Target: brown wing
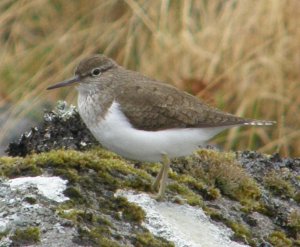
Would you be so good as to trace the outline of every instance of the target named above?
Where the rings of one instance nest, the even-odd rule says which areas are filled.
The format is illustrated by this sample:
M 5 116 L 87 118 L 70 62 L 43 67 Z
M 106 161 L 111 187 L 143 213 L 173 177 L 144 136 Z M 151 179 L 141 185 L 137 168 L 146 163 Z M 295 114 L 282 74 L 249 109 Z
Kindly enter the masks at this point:
M 139 79 L 140 80 L 123 85 L 122 89 L 116 94 L 116 99 L 120 104 L 123 112 L 133 126 L 138 129 L 152 131 L 173 128 L 191 128 L 220 126 L 239 125 L 250 121 L 248 119 L 240 118 L 213 108 L 202 102 L 197 98 L 168 85 L 147 78 Z

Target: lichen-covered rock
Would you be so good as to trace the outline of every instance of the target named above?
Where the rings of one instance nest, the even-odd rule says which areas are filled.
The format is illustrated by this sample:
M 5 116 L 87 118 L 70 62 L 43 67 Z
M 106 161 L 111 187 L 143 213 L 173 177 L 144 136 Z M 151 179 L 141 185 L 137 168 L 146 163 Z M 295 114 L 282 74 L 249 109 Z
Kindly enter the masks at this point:
M 29 191 L 18 195 L 25 204 L 42 205 L 52 210 L 53 215 L 48 217 L 31 214 L 36 222 L 51 222 L 57 226 L 68 227 L 66 244 L 77 246 L 170 246 L 174 244 L 155 236 L 144 227 L 145 213 L 141 208 L 122 197 L 115 197 L 117 189 L 126 189 L 151 193 L 151 182 L 159 170 L 161 165 L 127 161 L 108 151 L 103 150 L 86 128 L 74 107 L 69 107 L 62 101 L 54 111 L 45 113 L 44 123 L 21 136 L 19 141 L 11 143 L 7 151 L 11 157 L 0 157 L 0 176 L 7 178 L 44 175 L 60 177 L 68 181 L 64 194 L 71 199 L 61 203 L 55 203 Z M 167 200 L 177 203 L 187 203 L 196 207 L 201 207 L 213 220 L 226 225 L 234 231 L 233 240 L 253 246 L 300 246 L 300 206 L 300 159 L 282 158 L 277 154 L 271 156 L 248 151 L 233 153 L 220 152 L 212 149 L 203 149 L 191 156 L 173 160 L 167 192 Z M 28 229 L 35 233 L 30 243 L 42 246 L 48 246 L 45 241 L 47 233 L 55 238 L 50 229 L 41 227 L 41 223 L 36 225 L 31 222 L 24 221 L 24 226 L 13 225 L 9 228 L 0 229 L 0 238 L 11 243 L 23 243 L 19 236 Z M 18 206 L 7 202 L 6 209 L 18 210 Z
M 63 101 L 59 101 L 56 107 L 53 111 L 45 112 L 43 121 L 40 126 L 31 128 L 29 132 L 23 134 L 18 141 L 10 143 L 9 147 L 7 148 L 6 153 L 11 156 L 26 156 L 27 154 L 45 152 L 56 149 L 65 149 L 86 150 L 94 146 L 99 144 L 92 135 L 81 119 L 77 110 L 73 105 L 69 106 Z

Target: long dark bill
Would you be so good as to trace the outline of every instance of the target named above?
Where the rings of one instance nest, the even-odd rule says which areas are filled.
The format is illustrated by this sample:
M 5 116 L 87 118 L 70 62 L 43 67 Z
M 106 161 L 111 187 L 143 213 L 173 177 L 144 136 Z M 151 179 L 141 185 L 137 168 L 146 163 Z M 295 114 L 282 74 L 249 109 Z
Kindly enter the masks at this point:
M 79 76 L 78 76 L 71 78 L 58 83 L 47 88 L 47 90 L 49 90 L 62 87 L 73 85 L 75 83 L 79 82 L 80 80 Z

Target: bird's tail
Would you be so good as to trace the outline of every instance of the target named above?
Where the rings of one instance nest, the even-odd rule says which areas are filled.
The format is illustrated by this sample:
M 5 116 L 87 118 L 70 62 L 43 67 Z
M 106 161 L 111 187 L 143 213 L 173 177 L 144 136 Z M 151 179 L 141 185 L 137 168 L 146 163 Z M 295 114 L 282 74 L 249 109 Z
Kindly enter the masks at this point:
M 248 121 L 243 123 L 243 125 L 254 126 L 268 126 L 276 124 L 276 121 L 260 120 L 250 120 Z

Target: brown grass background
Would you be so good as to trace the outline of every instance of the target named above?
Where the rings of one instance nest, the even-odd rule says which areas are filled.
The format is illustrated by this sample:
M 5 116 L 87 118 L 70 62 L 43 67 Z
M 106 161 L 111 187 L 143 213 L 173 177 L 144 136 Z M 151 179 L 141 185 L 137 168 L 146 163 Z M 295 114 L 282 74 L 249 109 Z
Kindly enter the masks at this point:
M 41 102 L 65 99 L 70 103 L 76 104 L 76 90 L 64 89 L 49 92 L 44 89 L 48 86 L 71 76 L 75 67 L 82 58 L 94 53 L 103 53 L 113 58 L 126 67 L 143 73 L 151 77 L 165 81 L 199 96 L 219 108 L 241 116 L 262 119 L 275 120 L 279 123 L 275 127 L 255 128 L 235 128 L 215 138 L 214 142 L 224 146 L 226 150 L 233 149 L 256 149 L 263 152 L 278 152 L 287 156 L 300 156 L 300 150 L 300 28 L 300 0 L 254 0 L 250 1 L 236 0 L 163 0 L 159 1 L 137 0 L 78 0 L 74 1 L 52 0 L 0 0 L 0 107 L 7 106 L 8 117 L 1 127 L 0 138 L 4 138 L 14 128 L 16 121 L 31 113 Z M 19 105 L 26 105 L 21 111 Z

